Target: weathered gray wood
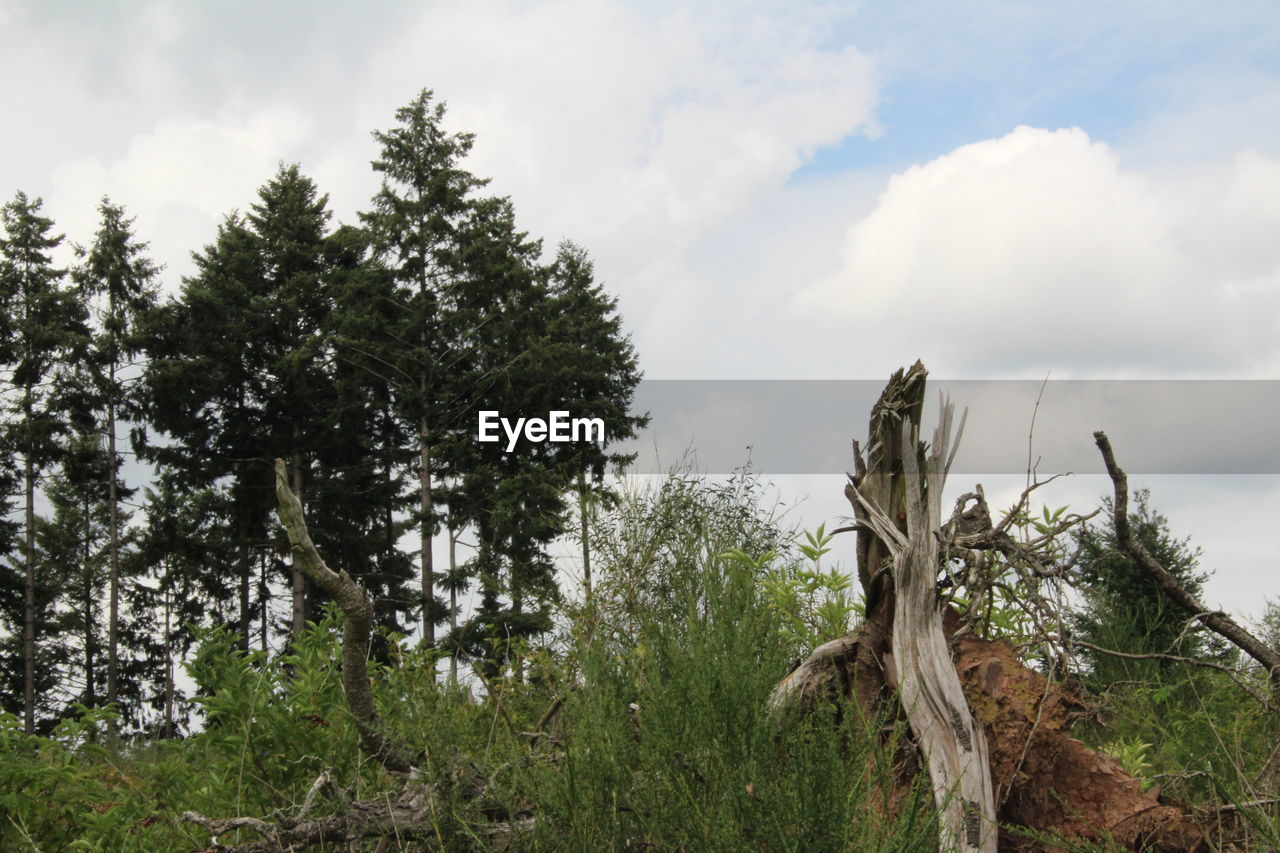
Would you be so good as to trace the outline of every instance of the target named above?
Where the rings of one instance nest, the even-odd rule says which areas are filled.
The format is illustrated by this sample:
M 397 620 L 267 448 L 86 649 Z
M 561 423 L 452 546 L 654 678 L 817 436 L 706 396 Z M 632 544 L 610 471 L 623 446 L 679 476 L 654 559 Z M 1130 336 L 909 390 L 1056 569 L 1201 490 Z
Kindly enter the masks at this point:
M 902 457 L 906 489 L 907 534 L 905 543 L 893 541 L 896 596 L 892 646 L 903 707 L 926 762 L 943 831 L 943 849 L 972 850 L 994 853 L 997 849 L 996 813 L 985 736 L 970 712 L 944 633 L 937 589 L 941 519 L 941 495 L 949 461 L 954 405 L 944 401 L 940 423 L 927 456 L 918 439 L 918 425 L 909 419 L 902 424 L 904 453 Z
M 300 500 L 290 488 L 284 460 L 277 459 L 275 465 L 276 492 L 278 501 L 278 514 L 292 547 L 294 567 L 335 600 L 346 617 L 343 633 L 342 682 L 348 706 L 355 720 L 364 750 L 393 773 L 408 774 L 415 769 L 407 748 L 387 736 L 373 700 L 366 661 L 370 642 L 373 617 L 372 606 L 364 590 L 342 569 L 335 571 L 328 566 L 318 552 L 308 532 Z
M 768 703 L 772 709 L 802 708 L 834 689 L 840 671 L 871 683 L 852 685 L 862 706 L 874 705 L 881 684 L 897 688 L 905 714 L 927 765 L 942 828 L 944 850 L 996 852 L 998 829 L 986 738 L 969 709 L 944 631 L 937 587 L 942 529 L 941 495 L 963 422 L 952 440 L 954 406 L 943 399 L 941 418 L 930 449 L 919 443 L 919 430 L 927 371 L 920 362 L 893 375 L 872 412 L 865 458 L 855 442 L 855 473 L 846 488 L 858 522 L 858 568 L 867 603 L 867 620 L 858 634 L 824 644 L 775 688 Z M 873 665 L 883 673 L 884 681 L 864 677 Z

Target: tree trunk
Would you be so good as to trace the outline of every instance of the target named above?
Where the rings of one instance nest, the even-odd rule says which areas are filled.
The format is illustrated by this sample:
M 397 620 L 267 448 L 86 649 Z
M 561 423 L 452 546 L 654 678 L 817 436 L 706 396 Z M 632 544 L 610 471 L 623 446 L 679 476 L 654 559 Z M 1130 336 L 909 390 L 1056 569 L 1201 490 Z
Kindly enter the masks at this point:
M 238 546 L 239 613 L 238 626 L 239 638 L 238 645 L 246 652 L 250 650 L 252 617 L 251 598 L 252 568 L 248 538 L 246 511 L 243 499 L 243 490 L 240 488 L 241 495 L 237 503 L 237 530 Z
M 35 474 L 30 445 L 30 432 L 32 428 L 29 404 L 27 414 L 28 445 L 25 460 L 25 588 L 23 650 L 24 664 L 24 727 L 27 734 L 34 734 L 35 714 L 35 625 L 36 621 L 35 546 L 35 512 L 34 508 Z M 29 401 L 32 388 L 28 384 L 27 391 Z
M 419 480 L 421 521 L 420 532 L 421 593 L 422 599 L 422 642 L 427 648 L 435 647 L 434 592 L 433 536 L 434 531 L 431 454 L 429 427 L 427 418 L 424 414 L 419 420 L 419 433 L 420 467 Z M 425 387 L 422 392 L 425 398 Z
M 951 432 L 954 406 L 946 402 L 930 449 L 918 441 L 926 373 L 918 361 L 908 372 L 894 375 L 872 415 L 872 447 L 879 446 L 890 452 L 873 455 L 860 483 L 850 484 L 853 497 L 862 511 L 860 519 L 880 543 L 868 542 L 867 552 L 874 560 L 883 552 L 891 558 L 894 594 L 890 595 L 883 560 L 859 567 L 869 597 L 874 592 L 877 606 L 887 609 L 892 598 L 893 618 L 891 646 L 903 709 L 926 762 L 941 823 L 943 848 L 995 853 L 998 836 L 986 741 L 982 729 L 975 727 L 944 633 L 936 586 L 940 563 L 941 497 L 952 447 Z M 878 500 L 889 498 L 884 504 L 876 503 L 860 490 L 865 483 Z
M 115 430 L 115 400 L 108 400 L 107 418 L 108 440 L 108 502 L 109 524 L 109 601 L 108 624 L 108 661 L 106 702 L 110 704 L 118 701 L 118 636 L 119 614 L 119 547 L 118 528 L 116 439 Z M 115 369 L 113 364 L 110 373 L 112 389 L 110 393 L 114 392 Z
M 268 567 L 269 559 L 265 554 L 260 558 L 258 579 L 259 595 L 259 604 L 261 627 L 260 648 L 265 657 L 269 650 L 270 608 Z
M 92 533 L 91 512 L 91 502 L 86 492 L 84 504 L 84 528 L 82 546 L 82 609 L 84 628 L 85 706 L 91 708 L 97 706 L 95 671 L 94 603 L 91 557 L 91 537 Z
M 305 630 L 307 619 L 306 594 L 307 590 L 306 577 L 295 563 L 291 569 L 291 619 L 290 628 L 291 636 L 296 638 Z M 301 454 L 295 451 L 291 457 L 291 485 L 293 493 L 298 496 L 300 503 L 303 499 L 303 464 Z M 295 445 L 299 438 L 299 430 L 295 425 L 294 430 Z
M 585 598 L 589 601 L 591 597 L 592 587 L 589 540 L 588 498 L 585 472 L 580 471 L 578 493 L 581 530 L 581 545 Z
M 921 364 L 895 374 L 873 410 L 866 459 L 855 451 L 856 473 L 846 490 L 858 520 L 858 569 L 867 601 L 867 617 L 857 633 L 823 645 L 776 687 L 769 701 L 772 708 L 802 711 L 829 699 L 851 694 L 865 719 L 873 719 L 892 701 L 908 721 L 930 776 L 945 850 L 1047 850 L 1015 830 L 1000 830 L 996 822 L 1088 840 L 1113 840 L 1132 849 L 1179 851 L 1201 850 L 1202 836 L 1179 808 L 1160 803 L 1110 757 L 1092 751 L 1067 735 L 1068 706 L 1078 703 L 1070 693 L 1023 665 L 1008 645 L 956 634 L 960 618 L 950 610 L 943 612 L 937 590 L 943 536 L 940 499 L 949 462 L 952 407 L 946 403 L 931 449 L 920 444 L 917 435 L 926 374 Z M 904 760 L 901 775 L 886 796 L 886 809 L 894 812 L 911 786 L 912 763 Z
M 458 679 L 458 662 L 457 623 L 458 614 L 457 595 L 457 570 L 456 553 L 458 538 L 461 534 L 450 527 L 448 532 L 449 536 L 450 600 L 449 610 L 450 620 L 450 635 L 453 640 L 453 648 L 450 655 L 450 684 L 456 686 Z
M 165 716 L 164 737 L 171 740 L 174 735 L 174 700 L 175 696 L 174 683 L 173 637 L 171 627 L 171 591 L 166 587 L 164 593 L 165 668 L 164 696 Z

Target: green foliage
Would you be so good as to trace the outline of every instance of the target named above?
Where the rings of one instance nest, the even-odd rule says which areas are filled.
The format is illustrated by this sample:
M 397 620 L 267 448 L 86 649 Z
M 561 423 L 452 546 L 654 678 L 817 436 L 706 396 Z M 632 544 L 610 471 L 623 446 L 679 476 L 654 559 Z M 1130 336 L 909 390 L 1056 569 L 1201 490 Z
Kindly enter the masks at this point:
M 759 579 L 769 605 L 783 617 L 782 630 L 789 640 L 799 646 L 802 654 L 806 654 L 821 644 L 845 635 L 850 631 L 853 617 L 866 615 L 863 607 L 851 592 L 852 581 L 850 576 L 834 567 L 827 571 L 822 571 L 821 558 L 831 551 L 832 536 L 825 533 L 825 523 L 814 532 L 805 531 L 805 542 L 798 545 L 798 550 L 807 562 L 782 560 L 771 551 L 755 559 L 738 549 L 726 552 L 725 557 L 735 561 Z
M 601 583 L 571 654 L 577 674 L 566 705 L 565 757 L 555 764 L 540 765 L 530 781 L 540 793 L 546 821 L 535 834 L 532 849 L 861 850 L 928 849 L 936 833 L 926 792 L 917 789 L 899 819 L 877 818 L 875 805 L 887 787 L 894 753 L 877 739 L 878 721 L 862 720 L 852 708 L 835 706 L 813 724 L 791 725 L 769 714 L 764 701 L 787 669 L 799 642 L 762 583 L 769 559 L 747 557 L 763 544 L 784 547 L 787 538 L 753 500 L 758 484 L 746 476 L 716 486 L 681 475 L 649 490 L 625 495 L 615 514 L 630 521 L 623 534 L 649 564 L 661 564 L 661 577 L 636 576 L 632 550 L 601 549 Z M 820 530 L 809 544 L 815 556 L 827 545 Z
M 1074 614 L 1074 635 L 1097 646 L 1127 653 L 1160 653 L 1193 657 L 1212 653 L 1223 654 L 1224 648 L 1203 625 L 1188 622 L 1186 614 L 1162 592 L 1150 574 L 1118 551 L 1110 500 L 1103 498 L 1103 525 L 1081 529 L 1076 535 L 1085 604 Z M 1142 490 L 1135 493 L 1129 520 L 1136 538 L 1169 573 L 1192 595 L 1199 596 L 1207 575 L 1197 571 L 1200 550 L 1191 546 L 1188 539 L 1175 539 L 1164 517 L 1149 506 L 1149 492 Z M 1167 662 L 1123 660 L 1084 648 L 1081 655 L 1088 664 L 1092 681 L 1099 686 L 1121 680 L 1143 680 L 1173 665 Z
M 1096 711 L 1078 730 L 1083 739 L 1116 757 L 1147 784 L 1160 784 L 1167 794 L 1191 802 L 1222 798 L 1254 801 L 1264 795 L 1275 743 L 1275 718 L 1224 672 L 1166 659 L 1126 659 L 1082 648 L 1081 656 L 1088 664 L 1083 676 Z M 1132 654 L 1170 654 L 1233 666 L 1239 658 L 1235 650 L 1188 617 L 1161 593 L 1150 576 L 1118 552 L 1109 502 L 1103 501 L 1107 520 L 1100 528 L 1083 531 L 1076 536 L 1085 583 L 1083 607 L 1072 617 L 1074 635 L 1098 646 Z M 1197 571 L 1199 551 L 1171 533 L 1166 518 L 1151 508 L 1147 492 L 1139 491 L 1130 520 L 1138 540 L 1192 595 L 1198 595 L 1207 576 Z M 1261 696 L 1270 693 L 1264 675 L 1256 670 L 1236 676 Z

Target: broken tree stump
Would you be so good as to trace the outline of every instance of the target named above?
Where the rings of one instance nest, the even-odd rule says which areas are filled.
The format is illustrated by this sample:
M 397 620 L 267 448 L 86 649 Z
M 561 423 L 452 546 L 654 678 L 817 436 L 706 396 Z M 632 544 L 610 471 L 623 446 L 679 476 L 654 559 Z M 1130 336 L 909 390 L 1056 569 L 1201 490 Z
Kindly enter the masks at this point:
M 946 401 L 931 447 L 918 441 L 926 373 L 920 362 L 893 375 L 873 410 L 865 458 L 855 441 L 855 473 L 846 489 L 858 523 L 858 572 L 866 600 L 866 619 L 856 633 L 823 645 L 776 687 L 769 701 L 772 708 L 804 711 L 822 700 L 848 697 L 868 720 L 895 708 L 907 719 L 931 781 L 945 850 L 1057 850 L 1035 836 L 1113 842 L 1134 850 L 1191 851 L 1203 849 L 1203 837 L 1181 807 L 1161 803 L 1112 758 L 1092 750 L 1068 735 L 1069 707 L 1078 702 L 1070 692 L 1022 664 L 1010 646 L 959 632 L 960 616 L 944 606 L 936 585 L 944 563 L 941 494 L 954 449 L 951 433 L 953 409 Z M 887 809 L 908 787 L 896 779 Z

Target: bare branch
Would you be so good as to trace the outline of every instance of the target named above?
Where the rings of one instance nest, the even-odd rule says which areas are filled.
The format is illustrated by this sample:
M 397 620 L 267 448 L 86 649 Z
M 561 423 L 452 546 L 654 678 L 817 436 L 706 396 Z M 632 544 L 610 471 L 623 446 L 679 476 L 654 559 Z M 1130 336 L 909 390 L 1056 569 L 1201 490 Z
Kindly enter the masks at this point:
M 1190 614 L 1201 619 L 1205 625 L 1243 650 L 1263 666 L 1276 688 L 1280 691 L 1280 655 L 1225 614 L 1208 608 L 1182 587 L 1172 575 L 1155 559 L 1137 539 L 1130 527 L 1127 508 L 1128 500 L 1128 486 L 1126 473 L 1117 465 L 1109 440 L 1103 431 L 1096 431 L 1093 436 L 1102 455 L 1109 475 L 1113 483 L 1115 496 L 1113 504 L 1116 537 L 1123 552 L 1151 575 L 1163 593 Z
M 1164 653 L 1129 653 L 1106 648 L 1084 641 L 1072 638 L 1065 641 L 1071 645 L 1086 648 L 1099 653 L 1123 659 L 1136 660 L 1159 660 L 1187 664 L 1217 670 L 1226 674 L 1243 690 L 1265 709 L 1272 712 L 1280 711 L 1274 704 L 1256 692 L 1240 679 L 1241 672 L 1216 662 Z M 1052 639 L 1062 640 L 1063 638 L 1054 636 Z
M 388 770 L 398 774 L 409 774 L 415 769 L 409 757 L 410 751 L 386 735 L 371 693 L 367 664 L 373 617 L 372 606 L 365 592 L 345 570 L 332 571 L 320 556 L 308 532 L 300 501 L 289 487 L 285 462 L 278 458 L 275 463 L 276 491 L 279 504 L 278 513 L 292 546 L 295 565 L 313 582 L 336 601 L 346 617 L 343 635 L 342 683 L 348 704 L 360 734 L 362 747 Z

